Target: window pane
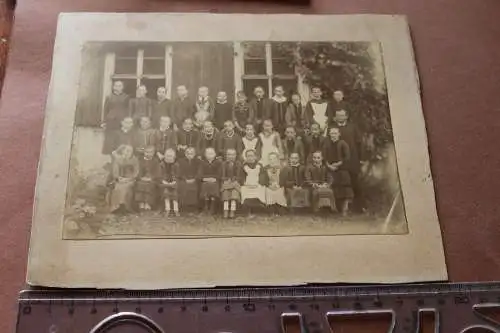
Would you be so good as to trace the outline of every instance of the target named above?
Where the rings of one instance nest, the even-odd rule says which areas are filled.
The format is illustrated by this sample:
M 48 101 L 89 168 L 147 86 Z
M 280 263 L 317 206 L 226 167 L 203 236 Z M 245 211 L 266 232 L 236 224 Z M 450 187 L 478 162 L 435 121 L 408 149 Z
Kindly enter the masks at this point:
M 286 59 L 273 59 L 272 66 L 272 71 L 274 75 L 293 75 L 295 74 L 295 70 L 292 63 L 290 62 Z
M 120 46 L 118 46 L 116 52 L 116 56 L 117 58 L 122 57 L 137 57 L 138 52 L 138 48 L 136 46 L 132 46 L 122 45 Z
M 163 59 L 144 59 L 143 68 L 143 73 L 145 74 L 149 74 L 164 75 L 165 73 L 165 60 Z
M 114 79 L 113 82 L 116 81 L 122 81 L 124 85 L 124 92 L 131 97 L 135 97 L 136 93 L 136 86 L 137 82 L 136 79 Z
M 245 59 L 244 62 L 244 74 L 248 75 L 255 74 L 266 75 L 266 64 L 265 60 L 253 59 Z
M 244 57 L 247 58 L 258 58 L 265 59 L 265 43 L 263 42 L 248 42 L 242 44 L 244 51 Z
M 271 49 L 272 57 L 275 58 L 287 58 L 292 57 L 295 50 L 297 44 L 292 42 L 275 42 L 271 43 Z
M 297 92 L 297 80 L 295 79 L 273 79 L 272 83 L 273 85 L 273 91 L 275 87 L 280 85 L 284 87 L 285 94 L 289 99 L 293 93 Z
M 165 56 L 165 45 L 159 44 L 155 44 L 151 45 L 148 45 L 141 48 L 144 50 L 144 57 L 160 57 L 164 58 Z
M 116 58 L 115 65 L 115 74 L 130 74 L 135 75 L 137 71 L 137 60 L 133 58 L 131 59 L 124 59 Z
M 268 80 L 266 79 L 244 79 L 243 82 L 243 89 L 247 96 L 249 102 L 253 97 L 254 96 L 253 92 L 255 87 L 260 86 L 264 89 L 265 95 L 268 95 Z

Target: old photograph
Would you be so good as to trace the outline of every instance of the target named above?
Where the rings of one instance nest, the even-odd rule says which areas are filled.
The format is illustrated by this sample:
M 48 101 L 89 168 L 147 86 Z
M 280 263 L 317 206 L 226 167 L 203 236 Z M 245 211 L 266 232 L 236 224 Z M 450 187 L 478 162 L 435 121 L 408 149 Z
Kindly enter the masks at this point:
M 334 42 L 294 41 L 166 42 L 86 42 L 83 47 L 66 198 L 63 234 L 64 239 L 79 239 L 200 237 L 404 234 L 408 232 L 397 167 L 381 45 L 377 42 L 349 41 Z

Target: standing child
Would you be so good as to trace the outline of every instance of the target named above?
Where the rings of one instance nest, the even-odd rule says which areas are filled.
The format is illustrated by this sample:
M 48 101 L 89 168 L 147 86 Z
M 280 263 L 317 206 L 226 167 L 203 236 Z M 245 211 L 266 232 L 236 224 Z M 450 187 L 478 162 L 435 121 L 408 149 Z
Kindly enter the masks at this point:
M 306 181 L 311 188 L 311 195 L 313 212 L 317 213 L 321 207 L 328 207 L 332 212 L 336 210 L 334 194 L 331 188 L 332 178 L 328 168 L 324 165 L 322 153 L 321 151 L 317 151 L 312 154 L 312 163 L 306 169 L 306 173 L 305 175 Z
M 197 149 L 199 145 L 200 137 L 200 132 L 194 129 L 193 122 L 191 118 L 186 118 L 182 124 L 182 129 L 177 132 L 177 151 L 180 157 L 184 155 L 185 150 L 189 147 L 193 147 Z
M 213 121 L 217 129 L 222 130 L 226 121 L 229 120 L 233 120 L 232 111 L 232 105 L 227 102 L 227 93 L 223 91 L 218 92 L 214 110 L 214 117 Z
M 300 158 L 299 154 L 294 152 L 290 154 L 288 166 L 285 167 L 282 172 L 283 177 L 282 178 L 283 182 L 282 186 L 284 186 L 288 206 L 293 214 L 294 208 L 304 208 L 310 206 L 309 195 L 309 191 L 304 187 L 305 183 L 305 167 L 300 164 Z
M 209 91 L 208 87 L 203 86 L 198 89 L 198 96 L 195 105 L 194 122 L 196 127 L 201 130 L 204 125 L 206 121 L 212 120 L 214 112 L 214 104 L 212 100 L 209 95 Z
M 203 202 L 205 212 L 215 213 L 216 207 L 216 202 L 220 197 L 220 191 L 219 184 L 221 173 L 222 161 L 216 159 L 216 151 L 210 147 L 206 149 L 204 154 L 205 158 L 201 163 L 199 171 L 199 178 L 201 183 L 200 190 L 200 198 Z
M 199 203 L 199 191 L 198 174 L 201 162 L 196 156 L 196 151 L 194 147 L 188 147 L 185 151 L 185 157 L 180 159 L 179 160 L 179 199 L 180 205 L 183 210 L 190 207 L 196 207 Z
M 271 118 L 271 100 L 265 97 L 265 93 L 263 87 L 258 86 L 254 88 L 254 98 L 252 98 L 249 104 L 250 108 L 250 112 L 252 116 L 252 121 L 255 127 L 256 132 L 260 132 L 262 128 L 261 128 L 263 120 Z
M 155 147 L 151 146 L 147 146 L 144 152 L 144 156 L 139 161 L 139 172 L 138 179 L 136 183 L 135 194 L 135 200 L 138 202 L 140 211 L 150 211 L 156 202 L 156 183 L 160 173 L 160 165 L 159 160 L 155 158 Z
M 254 124 L 247 124 L 245 128 L 245 135 L 242 139 L 243 147 L 243 151 L 241 155 L 243 161 L 247 160 L 246 159 L 246 152 L 250 150 L 255 151 L 257 161 L 261 160 L 260 159 L 262 148 L 262 142 L 259 136 L 256 135 L 255 128 Z
M 218 130 L 214 127 L 212 121 L 205 121 L 203 125 L 203 129 L 202 130 L 198 148 L 200 152 L 204 152 L 208 148 L 213 148 L 218 154 L 219 150 L 219 146 L 220 140 L 219 138 L 220 134 Z
M 307 158 L 306 159 L 308 163 L 312 161 L 312 154 L 317 151 L 321 150 L 324 138 L 321 132 L 321 129 L 319 125 L 315 123 L 313 123 L 310 127 L 310 131 L 309 135 L 305 137 L 306 145 L 306 154 Z
M 221 187 L 224 214 L 224 218 L 234 218 L 237 204 L 241 199 L 240 191 L 241 189 L 242 167 L 240 162 L 236 160 L 238 156 L 236 150 L 231 148 L 226 151 L 226 160 L 222 166 L 222 177 L 221 175 L 222 185 Z
M 176 149 L 177 145 L 177 135 L 172 126 L 171 118 L 167 116 L 161 116 L 159 122 L 159 128 L 156 132 L 156 140 L 155 138 L 157 155 L 160 160 L 164 159 L 163 153 L 168 149 Z
M 193 106 L 193 103 L 189 96 L 189 93 L 185 85 L 179 85 L 176 89 L 177 97 L 171 102 L 171 117 L 174 124 L 178 129 L 182 126 L 185 119 L 191 117 L 195 110 Z
M 176 152 L 172 149 L 166 149 L 164 156 L 164 160 L 161 166 L 161 180 L 160 187 L 163 192 L 162 198 L 163 197 L 165 205 L 165 215 L 167 218 L 173 209 L 175 216 L 179 216 L 178 197 L 178 182 L 177 184 L 179 169 L 178 165 L 176 162 Z
M 169 117 L 171 116 L 171 101 L 167 97 L 166 87 L 158 87 L 157 92 L 157 100 L 153 102 L 152 115 L 152 122 L 154 128 L 159 128 L 160 124 L 161 118 L 166 116 Z M 166 150 L 162 150 L 163 153 Z
M 265 187 L 260 184 L 260 175 L 263 168 L 261 164 L 257 162 L 257 156 L 255 150 L 247 150 L 245 154 L 245 162 L 243 166 L 244 180 L 241 190 L 241 201 L 249 216 L 252 216 L 252 209 L 259 207 L 266 203 L 265 191 Z
M 143 156 L 146 147 L 151 146 L 156 146 L 156 141 L 157 135 L 156 130 L 152 129 L 150 117 L 144 116 L 140 118 L 140 126 L 135 132 L 134 147 L 137 154 L 139 158 Z
M 245 129 L 246 124 L 252 123 L 252 115 L 250 111 L 250 107 L 247 101 L 247 97 L 244 91 L 238 91 L 236 96 L 237 100 L 233 108 L 233 117 L 234 123 L 237 129 L 242 136 Z
M 298 137 L 294 126 L 288 126 L 285 131 L 285 138 L 283 142 L 282 141 L 283 149 L 284 159 L 288 161 L 292 153 L 296 153 L 299 155 L 300 163 L 304 163 L 305 159 L 305 150 L 303 142 L 301 138 L 302 137 Z
M 351 156 L 348 144 L 341 139 L 340 129 L 336 127 L 329 128 L 329 138 L 324 141 L 322 150 L 326 165 L 332 176 L 334 193 L 337 205 L 344 216 L 348 214 L 349 205 L 353 198 L 354 197 L 349 170 L 349 164 Z
M 283 155 L 282 150 L 282 145 L 279 133 L 273 130 L 273 124 L 271 120 L 268 119 L 263 121 L 263 131 L 259 135 L 260 139 L 262 143 L 262 152 L 261 159 L 260 163 L 264 166 L 269 165 L 269 153 L 276 153 L 281 159 Z
M 109 154 L 118 147 L 113 147 L 113 138 L 115 131 L 119 130 L 121 126 L 121 122 L 125 117 L 129 116 L 129 96 L 123 92 L 124 88 L 124 85 L 122 81 L 116 81 L 113 83 L 112 94 L 106 97 L 103 110 L 103 122 L 101 125 L 105 130 L 104 135 L 103 154 Z
M 315 123 L 318 124 L 322 133 L 325 133 L 328 126 L 331 122 L 333 118 L 332 108 L 329 102 L 322 98 L 323 94 L 321 87 L 317 86 L 311 88 L 311 97 L 310 101 L 306 104 L 305 111 L 305 120 L 308 126 L 310 126 Z
M 241 136 L 237 133 L 236 133 L 234 124 L 232 120 L 227 120 L 224 124 L 224 130 L 220 133 L 219 138 L 219 142 L 218 147 L 220 152 L 220 156 L 224 156 L 228 149 L 234 149 L 239 157 L 243 150 L 243 145 Z
M 280 215 L 281 207 L 287 207 L 287 203 L 283 186 L 283 181 L 281 173 L 281 165 L 279 155 L 276 153 L 270 153 L 268 158 L 269 160 L 269 165 L 263 168 L 263 170 L 260 176 L 260 180 L 261 184 L 265 186 L 265 190 L 266 204 L 268 208 L 271 208 L 271 212 L 275 215 Z
M 276 131 L 283 135 L 286 125 L 285 117 L 288 105 L 288 101 L 284 94 L 284 90 L 282 86 L 276 86 L 274 90 L 274 95 L 271 99 L 271 119 L 275 127 Z
M 129 106 L 130 110 L 130 114 L 133 118 L 136 123 L 138 123 L 142 117 L 147 117 L 151 118 L 152 114 L 153 103 L 147 96 L 147 89 L 145 85 L 140 85 L 137 89 L 136 94 L 136 98 L 131 99 Z
M 286 126 L 293 126 L 296 130 L 298 135 L 301 136 L 303 135 L 304 124 L 303 113 L 303 106 L 301 102 L 301 98 L 299 94 L 295 93 L 291 96 L 291 103 L 288 105 L 285 117 Z

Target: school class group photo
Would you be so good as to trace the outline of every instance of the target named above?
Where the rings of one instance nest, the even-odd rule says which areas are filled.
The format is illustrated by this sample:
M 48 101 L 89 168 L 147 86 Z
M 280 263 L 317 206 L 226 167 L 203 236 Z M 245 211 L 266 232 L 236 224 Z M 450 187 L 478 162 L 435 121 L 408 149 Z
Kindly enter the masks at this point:
M 331 99 L 324 98 L 325 92 L 321 86 L 312 86 L 310 100 L 303 104 L 300 95 L 291 91 L 286 93 L 282 86 L 276 86 L 272 97 L 266 97 L 263 88 L 258 85 L 253 91 L 253 96 L 248 96 L 242 91 L 237 91 L 234 105 L 228 102 L 228 91 L 211 92 L 207 87 L 200 87 L 193 97 L 184 85 L 177 86 L 173 100 L 167 98 L 166 87 L 157 87 L 157 100 L 148 98 L 146 85 L 139 85 L 134 98 L 124 92 L 124 82 L 117 80 L 113 82 L 112 92 L 105 100 L 102 126 L 105 130 L 102 153 L 111 156 L 112 166 L 108 181 L 109 192 L 106 199 L 111 213 L 118 215 L 135 214 L 154 210 L 168 216 L 180 216 L 185 212 L 203 212 L 228 218 L 243 215 L 267 214 L 280 215 L 301 213 L 306 214 L 345 215 L 364 211 L 363 198 L 359 184 L 361 139 L 355 124 L 350 122 L 348 105 L 341 90 L 330 92 Z

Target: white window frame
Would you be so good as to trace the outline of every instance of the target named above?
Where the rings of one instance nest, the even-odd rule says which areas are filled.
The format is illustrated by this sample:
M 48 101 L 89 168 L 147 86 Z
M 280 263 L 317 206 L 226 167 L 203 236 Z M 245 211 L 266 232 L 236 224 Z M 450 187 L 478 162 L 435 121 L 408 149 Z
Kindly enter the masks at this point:
M 285 75 L 277 75 L 273 74 L 273 63 L 271 42 L 265 42 L 265 49 L 266 74 L 249 75 L 245 74 L 244 65 L 245 57 L 243 43 L 245 42 L 233 42 L 234 54 L 235 96 L 237 91 L 243 90 L 243 83 L 245 79 L 267 79 L 267 92 L 269 97 L 273 97 L 273 86 L 272 82 L 274 78 L 292 79 L 293 76 L 297 81 L 297 90 L 303 101 L 307 101 L 309 96 L 309 87 L 304 83 L 304 79 L 302 75 L 301 76 L 295 67 L 295 74 Z
M 171 85 L 172 81 L 172 45 L 167 44 L 165 47 L 165 74 L 144 74 L 143 70 L 144 68 L 144 50 L 140 48 L 137 51 L 137 59 L 136 74 L 115 74 L 116 54 L 115 52 L 108 52 L 105 57 L 104 69 L 102 106 L 101 116 L 101 120 L 103 120 L 104 115 L 103 113 L 105 98 L 112 93 L 112 84 L 113 80 L 126 79 L 136 79 L 136 88 L 140 85 L 142 79 L 165 79 L 165 85 L 167 92 L 167 97 L 170 98 L 172 93 L 172 89 Z

